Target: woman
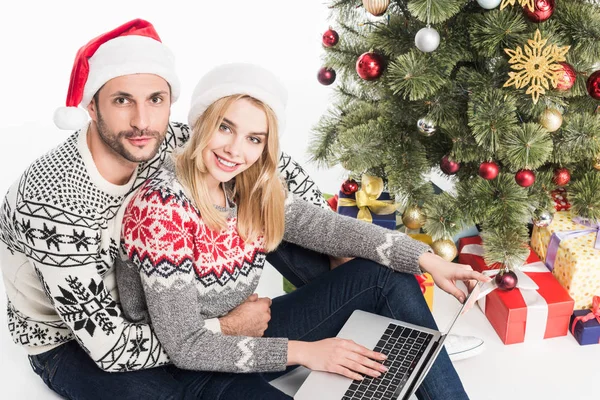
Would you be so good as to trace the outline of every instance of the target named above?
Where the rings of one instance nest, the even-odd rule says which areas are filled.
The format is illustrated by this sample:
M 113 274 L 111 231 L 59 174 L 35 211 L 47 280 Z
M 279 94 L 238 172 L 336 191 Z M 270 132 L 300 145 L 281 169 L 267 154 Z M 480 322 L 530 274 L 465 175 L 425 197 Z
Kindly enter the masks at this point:
M 176 159 L 147 181 L 132 198 L 125 211 L 122 232 L 122 243 L 128 262 L 118 268 L 119 289 L 125 314 L 133 321 L 150 319 L 158 337 L 175 366 L 183 370 L 205 371 L 180 374 L 195 382 L 193 391 L 198 398 L 290 398 L 266 383 L 273 373 L 292 365 L 303 365 L 311 369 L 338 373 L 353 379 L 362 379 L 363 375 L 378 377 L 387 370 L 382 364 L 384 356 L 354 343 L 334 337 L 352 312 L 359 308 L 424 326 L 436 327 L 412 273 L 431 272 L 440 287 L 454 291 L 453 279 L 488 279 L 457 264 L 448 263 L 429 252 L 429 247 L 402 234 L 332 213 L 286 194 L 277 172 L 278 133 L 283 128 L 286 92 L 277 79 L 261 67 L 245 64 L 230 64 L 216 68 L 201 79 L 194 92 L 189 118 L 193 132 L 190 141 Z M 267 252 L 274 250 L 284 237 L 288 242 L 335 256 L 361 257 L 348 262 L 292 293 L 273 300 L 259 298 L 254 294 Z M 418 393 L 419 398 L 460 399 L 468 398 L 445 352 L 437 361 Z M 251 323 L 239 324 L 249 315 L 256 318 Z

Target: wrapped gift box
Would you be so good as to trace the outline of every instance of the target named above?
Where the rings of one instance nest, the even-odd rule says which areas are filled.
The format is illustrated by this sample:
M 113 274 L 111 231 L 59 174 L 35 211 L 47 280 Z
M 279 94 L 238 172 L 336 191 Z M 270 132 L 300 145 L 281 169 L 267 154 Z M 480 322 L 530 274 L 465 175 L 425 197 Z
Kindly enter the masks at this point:
M 434 282 L 432 276 L 427 273 L 417 276 L 416 276 L 425 299 L 430 310 L 433 311 Z M 409 236 L 426 244 L 431 245 L 433 241 L 432 240 L 431 236 L 424 234 L 409 234 Z
M 553 233 L 589 229 L 589 227 L 573 222 L 573 214 L 569 211 L 555 212 L 553 220 L 547 227 L 534 227 L 532 235 L 531 244 L 533 249 L 552 271 L 557 280 L 569 293 L 575 301 L 575 309 L 591 309 L 593 295 L 600 295 L 600 251 L 594 248 L 597 232 L 595 231 L 576 237 L 566 238 L 560 241 L 554 261 L 547 257 L 548 247 Z
M 600 323 L 595 317 L 589 320 L 584 322 L 582 320 L 574 321 L 578 317 L 583 317 L 589 314 L 590 310 L 575 310 L 571 318 L 570 324 L 572 333 L 580 345 L 596 344 L 600 343 Z
M 356 205 L 350 206 L 343 206 L 343 199 L 347 199 L 356 200 L 355 194 L 347 195 L 340 191 L 338 195 L 338 205 L 337 212 L 340 214 L 352 217 L 357 218 L 360 209 Z M 373 212 L 370 212 L 372 220 L 370 222 L 388 229 L 396 230 L 396 211 L 389 214 L 377 214 Z M 376 200 L 389 201 L 391 204 L 391 195 L 387 192 L 382 192 Z
M 525 275 L 537 289 L 515 289 L 508 291 L 494 290 L 478 303 L 482 310 L 504 344 L 510 344 L 539 339 L 544 339 L 566 335 L 569 328 L 569 322 L 573 309 L 573 301 L 567 292 L 534 253 L 530 250 L 530 255 L 525 266 L 521 268 Z M 475 270 L 484 271 L 492 269 L 484 263 L 482 255 L 481 238 L 477 236 L 472 238 L 465 238 L 461 240 L 459 251 L 459 262 L 471 265 Z
M 476 271 L 481 272 L 500 268 L 500 265 L 487 265 L 483 258 L 483 250 L 481 237 L 477 235 L 477 236 L 466 237 L 459 240 L 459 255 L 458 262 L 464 264 L 468 264 Z M 531 250 L 525 264 L 531 264 L 540 261 L 540 258 Z

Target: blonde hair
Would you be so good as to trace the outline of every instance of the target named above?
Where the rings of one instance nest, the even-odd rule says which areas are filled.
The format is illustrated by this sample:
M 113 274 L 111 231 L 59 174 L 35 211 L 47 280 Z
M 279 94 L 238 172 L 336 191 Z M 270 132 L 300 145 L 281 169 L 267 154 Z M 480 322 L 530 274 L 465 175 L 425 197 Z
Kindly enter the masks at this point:
M 260 158 L 249 168 L 236 176 L 233 195 L 238 208 L 237 227 L 240 237 L 245 241 L 253 241 L 263 236 L 265 249 L 272 252 L 282 240 L 284 231 L 284 205 L 286 192 L 277 170 L 279 150 L 278 129 L 276 115 L 270 107 L 257 99 L 246 95 L 234 95 L 219 99 L 209 106 L 194 124 L 190 140 L 179 154 L 175 156 L 176 175 L 178 179 L 199 211 L 204 221 L 211 230 L 220 231 L 227 228 L 226 215 L 215 208 L 212 203 L 205 177 L 208 173 L 202 157 L 202 153 L 223 121 L 224 115 L 229 106 L 238 100 L 247 99 L 264 110 L 268 125 L 267 143 Z

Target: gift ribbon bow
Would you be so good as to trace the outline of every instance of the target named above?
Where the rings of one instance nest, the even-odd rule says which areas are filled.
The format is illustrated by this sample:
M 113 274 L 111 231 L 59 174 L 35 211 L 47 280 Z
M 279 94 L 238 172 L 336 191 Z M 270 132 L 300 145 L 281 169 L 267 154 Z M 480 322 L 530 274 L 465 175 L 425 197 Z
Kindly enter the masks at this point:
M 372 223 L 372 213 L 379 215 L 384 215 L 393 213 L 397 208 L 392 200 L 376 200 L 382 194 L 384 187 L 382 178 L 364 175 L 361 178 L 361 188 L 355 195 L 356 199 L 344 198 L 338 199 L 338 207 L 343 206 L 350 207 L 357 206 L 359 210 L 357 219 Z
M 548 306 L 547 302 L 538 292 L 539 286 L 524 272 L 546 273 L 550 273 L 542 261 L 532 262 L 512 271 L 517 275 L 518 282 L 516 288 L 520 289 L 520 293 L 527 307 L 527 316 L 524 341 L 544 338 L 548 319 Z M 486 296 L 498 287 L 493 278 L 491 281 L 481 285 L 479 294 L 477 300 L 480 307 L 485 314 L 486 307 Z M 462 254 L 470 254 L 483 257 L 484 250 L 482 245 L 476 244 L 465 245 L 461 250 Z M 489 276 L 496 276 L 501 270 L 498 269 L 482 271 L 482 273 Z
M 563 240 L 571 238 L 576 238 L 591 233 L 596 232 L 596 238 L 594 246 L 594 249 L 600 250 L 600 235 L 598 234 L 600 231 L 600 226 L 599 222 L 593 223 L 578 217 L 575 217 L 572 222 L 589 227 L 587 229 L 583 229 L 553 233 L 550 240 L 548 247 L 546 259 L 546 264 L 549 270 L 553 271 L 560 243 Z
M 427 276 L 423 274 L 424 275 L 415 275 L 416 278 L 419 284 L 421 290 L 424 295 L 428 287 L 432 287 L 434 285 L 432 281 L 427 281 L 428 277 Z
M 578 321 L 582 321 L 582 324 L 590 320 L 595 318 L 600 325 L 600 296 L 594 296 L 593 299 L 592 310 L 587 314 L 583 316 L 579 316 L 575 318 L 572 324 L 571 331 L 575 336 L 575 327 Z

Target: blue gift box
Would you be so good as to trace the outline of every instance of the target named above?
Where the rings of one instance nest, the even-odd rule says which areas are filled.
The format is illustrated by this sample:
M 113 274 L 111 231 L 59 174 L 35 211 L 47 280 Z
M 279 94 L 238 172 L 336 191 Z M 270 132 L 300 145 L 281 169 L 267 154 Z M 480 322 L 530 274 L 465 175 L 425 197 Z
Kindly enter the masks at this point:
M 590 313 L 590 310 L 575 310 L 571 316 L 569 328 L 580 345 L 598 344 L 600 341 L 600 323 L 594 318 L 591 319 L 584 323 L 581 320 L 577 321 L 573 329 L 573 322 L 577 316 L 584 316 Z
M 396 211 L 390 214 L 380 215 L 371 212 L 372 219 L 374 224 L 381 226 L 388 229 L 395 230 L 396 228 Z M 340 206 L 338 202 L 337 212 L 340 214 L 356 218 L 360 209 L 356 206 Z M 376 200 L 391 200 L 391 195 L 387 192 L 382 192 L 380 196 Z M 355 194 L 347 195 L 340 191 L 338 197 L 339 199 L 346 198 L 352 199 L 356 200 Z

